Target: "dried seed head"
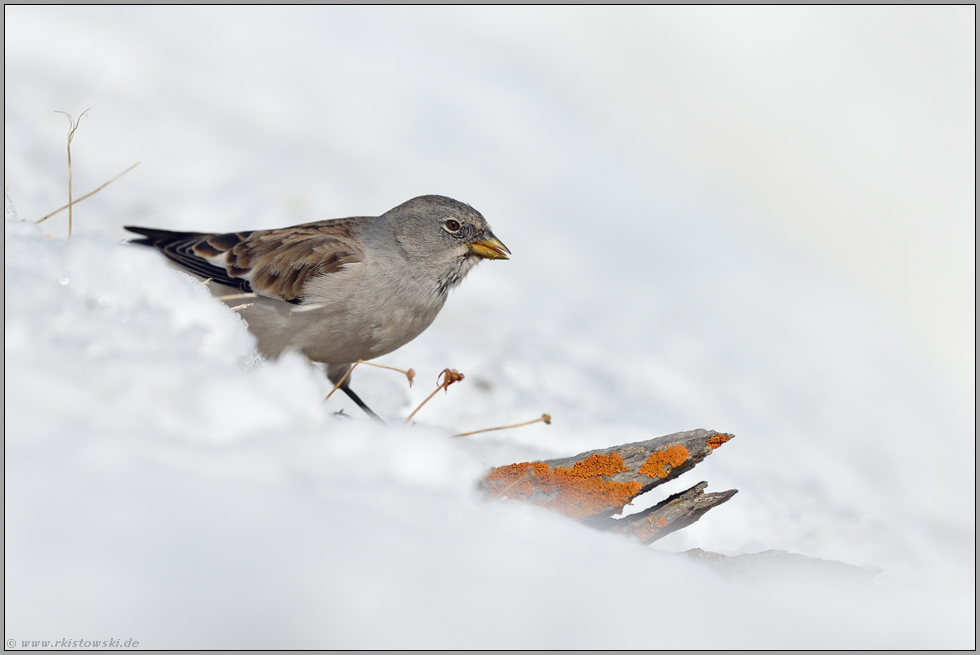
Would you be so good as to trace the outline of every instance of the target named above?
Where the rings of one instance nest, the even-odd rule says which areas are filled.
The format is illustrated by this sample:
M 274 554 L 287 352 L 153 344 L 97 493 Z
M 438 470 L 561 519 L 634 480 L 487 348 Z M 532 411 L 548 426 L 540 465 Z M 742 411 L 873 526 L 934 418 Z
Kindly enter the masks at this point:
M 455 369 L 449 369 L 447 368 L 440 373 L 437 379 L 437 385 L 448 392 L 448 387 L 452 384 L 462 381 L 466 377 Z

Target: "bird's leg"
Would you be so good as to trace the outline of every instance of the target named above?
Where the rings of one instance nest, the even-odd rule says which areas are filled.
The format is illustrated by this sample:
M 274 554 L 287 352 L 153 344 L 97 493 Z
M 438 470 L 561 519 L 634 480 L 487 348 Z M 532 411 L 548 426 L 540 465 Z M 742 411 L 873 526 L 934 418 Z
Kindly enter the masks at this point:
M 352 400 L 373 419 L 385 424 L 383 420 L 364 403 L 355 392 L 354 393 L 346 383 L 341 388 L 348 396 Z
M 327 378 L 336 385 L 327 397 L 328 399 L 337 388 L 342 389 L 348 396 L 353 401 L 373 419 L 378 421 L 384 424 L 384 421 L 361 400 L 357 394 L 350 389 L 349 384 L 349 376 L 353 369 L 358 364 L 352 365 L 348 364 L 339 366 L 331 365 L 327 366 Z

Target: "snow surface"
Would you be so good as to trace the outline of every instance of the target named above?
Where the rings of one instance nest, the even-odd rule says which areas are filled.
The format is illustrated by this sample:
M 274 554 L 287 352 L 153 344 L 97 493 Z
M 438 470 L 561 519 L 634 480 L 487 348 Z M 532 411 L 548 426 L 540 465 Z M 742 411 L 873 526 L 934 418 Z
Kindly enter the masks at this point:
M 973 437 L 854 307 L 736 216 L 655 168 L 625 134 L 573 99 L 566 80 L 515 46 L 466 29 L 458 15 L 391 9 L 94 9 L 5 7 L 5 183 L 10 185 L 5 224 L 5 639 L 135 639 L 152 648 L 971 648 L 975 645 Z M 467 378 L 422 409 L 413 428 L 377 426 L 343 397 L 321 402 L 329 387 L 321 372 L 296 356 L 260 363 L 242 319 L 148 249 L 121 245 L 123 224 L 216 231 L 280 226 L 331 217 L 377 213 L 423 193 L 442 193 L 474 204 L 515 255 L 510 261 L 482 263 L 455 293 L 434 325 L 416 341 L 379 361 L 419 372 L 412 390 L 398 374 L 364 367 L 355 372 L 354 389 L 394 425 L 431 391 L 439 370 L 456 367 Z M 693 472 L 655 491 L 638 508 L 706 479 L 712 492 L 737 487 L 739 494 L 694 525 L 646 548 L 519 503 L 483 501 L 474 483 L 491 466 L 571 454 L 700 427 L 738 435 Z M 66 241 L 66 211 L 38 226 L 32 221 L 65 203 L 64 111 L 89 108 L 72 145 L 76 198 L 139 160 L 142 166 L 74 209 L 74 235 Z M 456 440 L 449 434 L 535 418 L 547 411 L 555 422 Z M 722 568 L 679 553 L 694 548 L 735 556 L 777 549 L 806 556 L 731 557 Z

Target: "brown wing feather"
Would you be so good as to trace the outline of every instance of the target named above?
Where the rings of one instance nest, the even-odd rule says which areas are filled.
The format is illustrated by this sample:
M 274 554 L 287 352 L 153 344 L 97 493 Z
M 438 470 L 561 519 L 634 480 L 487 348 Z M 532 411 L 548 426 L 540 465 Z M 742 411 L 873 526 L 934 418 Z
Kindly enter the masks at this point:
M 301 302 L 306 283 L 312 278 L 339 271 L 346 265 L 362 261 L 362 251 L 352 235 L 352 227 L 360 218 L 327 221 L 279 229 L 206 236 L 193 245 L 193 253 L 215 265 L 224 265 L 230 277 L 245 280 L 256 293 L 294 303 Z

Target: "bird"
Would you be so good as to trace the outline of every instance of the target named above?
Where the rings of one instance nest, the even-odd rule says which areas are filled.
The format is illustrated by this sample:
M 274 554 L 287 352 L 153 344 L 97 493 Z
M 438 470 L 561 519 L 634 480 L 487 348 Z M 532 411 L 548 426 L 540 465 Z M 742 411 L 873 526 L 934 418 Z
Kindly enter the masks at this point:
M 376 217 L 362 216 L 319 221 L 283 228 L 225 233 L 184 232 L 125 225 L 124 229 L 142 237 L 128 243 L 156 248 L 177 267 L 208 283 L 212 293 L 227 304 L 238 304 L 243 294 L 255 294 L 241 314 L 256 339 L 260 356 L 273 361 L 286 351 L 298 351 L 314 362 L 324 363 L 328 380 L 341 388 L 370 418 L 381 420 L 350 387 L 349 369 L 358 361 L 367 361 L 392 352 L 416 338 L 429 327 L 446 302 L 449 293 L 480 260 L 508 260 L 511 252 L 494 234 L 482 214 L 467 204 L 442 195 L 423 195 L 407 201 Z

